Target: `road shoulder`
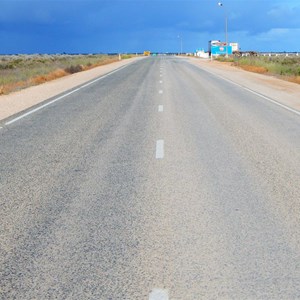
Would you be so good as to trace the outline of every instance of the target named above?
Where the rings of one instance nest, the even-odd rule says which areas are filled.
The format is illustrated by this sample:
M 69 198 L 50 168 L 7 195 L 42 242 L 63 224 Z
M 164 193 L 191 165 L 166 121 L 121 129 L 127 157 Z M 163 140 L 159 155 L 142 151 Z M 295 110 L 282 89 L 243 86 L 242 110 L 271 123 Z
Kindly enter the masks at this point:
M 300 112 L 300 85 L 298 84 L 282 80 L 271 76 L 248 72 L 233 66 L 215 61 L 212 61 L 195 58 L 188 58 L 188 61 L 192 64 L 206 71 L 214 74 L 217 76 L 258 93 L 275 101 L 290 108 Z

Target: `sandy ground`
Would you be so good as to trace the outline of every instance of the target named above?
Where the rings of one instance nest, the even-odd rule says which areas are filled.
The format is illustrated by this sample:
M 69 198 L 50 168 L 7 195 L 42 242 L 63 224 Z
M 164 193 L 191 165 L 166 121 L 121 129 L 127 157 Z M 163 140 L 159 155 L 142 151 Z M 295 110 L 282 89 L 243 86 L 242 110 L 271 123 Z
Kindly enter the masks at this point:
M 139 57 L 116 62 L 108 65 L 102 66 L 86 71 L 78 73 L 52 81 L 36 86 L 31 87 L 8 95 L 4 95 L 0 96 L 0 120 L 3 120 L 15 114 L 27 109 L 48 99 L 93 79 L 110 72 L 118 68 L 141 58 Z M 229 65 L 224 63 L 194 58 L 187 58 L 191 63 L 204 69 L 243 86 L 299 111 L 300 111 L 300 85 L 269 76 L 248 72 Z
M 188 58 L 190 62 L 199 67 L 210 72 L 218 75 L 231 81 L 254 91 L 280 103 L 298 111 L 300 111 L 300 84 L 294 83 L 279 79 L 275 77 L 271 76 L 254 73 L 243 70 L 229 64 L 216 61 L 213 61 L 195 58 Z
M 45 83 L 37 86 L 33 86 L 23 90 L 6 95 L 0 95 L 0 121 L 42 102 L 48 99 L 84 83 L 91 80 L 108 73 L 118 68 L 131 63 L 137 60 L 142 59 L 141 57 L 137 57 L 116 62 L 89 70 L 74 74 L 51 81 Z

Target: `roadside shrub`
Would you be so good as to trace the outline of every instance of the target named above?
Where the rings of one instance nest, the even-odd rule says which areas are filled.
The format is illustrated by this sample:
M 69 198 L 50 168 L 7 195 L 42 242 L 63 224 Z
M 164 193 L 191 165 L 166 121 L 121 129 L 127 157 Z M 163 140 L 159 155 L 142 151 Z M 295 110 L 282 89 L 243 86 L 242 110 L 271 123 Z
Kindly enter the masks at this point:
M 81 65 L 71 65 L 71 66 L 64 69 L 65 71 L 66 72 L 70 74 L 71 74 L 83 71 L 84 67 Z

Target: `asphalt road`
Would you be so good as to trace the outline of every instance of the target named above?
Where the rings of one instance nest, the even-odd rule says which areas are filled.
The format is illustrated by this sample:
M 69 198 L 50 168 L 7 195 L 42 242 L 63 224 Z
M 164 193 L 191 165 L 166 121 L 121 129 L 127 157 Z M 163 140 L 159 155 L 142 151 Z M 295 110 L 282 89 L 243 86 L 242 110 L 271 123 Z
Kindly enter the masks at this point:
M 226 299 L 300 299 L 300 116 L 242 88 L 190 64 L 187 60 L 170 57 L 152 57 L 137 62 L 109 75 L 19 119 L 5 120 L 0 131 L 0 206 L 0 299 L 149 299 L 153 300 Z

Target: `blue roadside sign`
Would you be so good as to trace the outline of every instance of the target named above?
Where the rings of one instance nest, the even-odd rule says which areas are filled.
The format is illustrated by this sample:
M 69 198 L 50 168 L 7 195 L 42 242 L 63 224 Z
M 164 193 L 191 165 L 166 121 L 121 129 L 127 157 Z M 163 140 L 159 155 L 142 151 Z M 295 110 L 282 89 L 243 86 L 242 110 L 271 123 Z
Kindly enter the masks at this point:
M 231 55 L 232 53 L 232 48 L 231 46 L 217 45 L 211 45 L 211 54 L 214 55 L 227 55 L 225 54 Z

